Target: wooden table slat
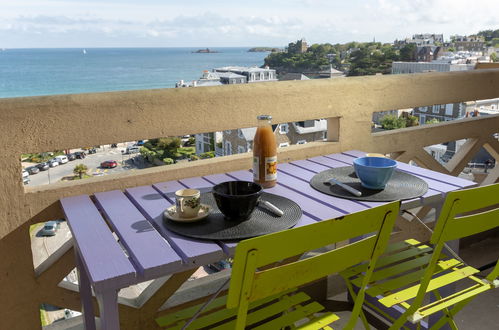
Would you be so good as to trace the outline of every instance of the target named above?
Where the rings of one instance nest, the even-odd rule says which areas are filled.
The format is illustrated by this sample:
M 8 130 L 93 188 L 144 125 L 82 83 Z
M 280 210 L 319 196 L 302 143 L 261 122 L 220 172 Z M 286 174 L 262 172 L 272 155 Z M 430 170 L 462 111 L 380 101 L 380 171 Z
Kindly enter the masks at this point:
M 180 257 L 145 217 L 128 198 L 124 193 L 118 190 L 114 190 L 95 194 L 96 200 L 120 239 L 123 245 L 127 248 L 129 255 L 139 270 L 139 273 L 146 278 L 153 278 L 158 277 L 167 272 L 176 269 L 182 261 Z
M 195 262 L 200 266 L 212 262 L 217 258 L 222 259 L 225 254 L 220 246 L 212 241 L 203 241 L 190 238 L 169 231 L 164 225 L 163 213 L 172 203 L 168 200 L 157 190 L 151 186 L 141 186 L 127 189 L 126 191 L 131 200 L 154 226 L 163 237 L 168 240 L 173 249 L 180 255 L 184 262 L 189 263 Z M 178 189 L 179 186 L 185 188 L 176 181 L 158 183 L 155 187 L 179 190 Z
M 110 286 L 111 279 L 113 287 L 121 287 L 130 285 L 135 280 L 136 270 L 113 235 L 99 211 L 91 200 L 88 195 L 81 195 L 61 199 L 60 201 L 75 242 L 79 251 L 92 283 L 97 288 L 105 288 Z

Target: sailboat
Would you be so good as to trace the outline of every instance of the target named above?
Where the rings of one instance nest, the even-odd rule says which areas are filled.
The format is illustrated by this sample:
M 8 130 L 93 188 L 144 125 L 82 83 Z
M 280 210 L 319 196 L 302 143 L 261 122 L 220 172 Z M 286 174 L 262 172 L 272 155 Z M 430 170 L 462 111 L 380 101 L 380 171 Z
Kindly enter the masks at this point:
M 82 52 L 84 55 L 87 53 L 86 49 L 83 49 Z

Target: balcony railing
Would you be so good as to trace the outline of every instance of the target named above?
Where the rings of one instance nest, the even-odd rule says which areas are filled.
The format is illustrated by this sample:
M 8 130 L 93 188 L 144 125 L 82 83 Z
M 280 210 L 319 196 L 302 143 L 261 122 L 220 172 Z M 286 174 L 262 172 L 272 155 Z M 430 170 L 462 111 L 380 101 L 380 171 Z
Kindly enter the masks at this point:
M 371 120 L 373 112 L 437 104 L 442 104 L 499 97 L 499 70 L 477 70 L 471 72 L 437 73 L 280 82 L 261 84 L 223 86 L 189 89 L 171 89 L 0 99 L 0 135 L 3 146 L 0 161 L 0 248 L 1 253 L 0 272 L 2 306 L 0 314 L 3 329 L 34 329 L 40 326 L 39 305 L 45 303 L 80 310 L 78 292 L 59 283 L 74 266 L 73 253 L 70 240 L 34 270 L 29 233 L 29 225 L 62 216 L 58 201 L 61 197 L 117 189 L 188 177 L 250 168 L 250 154 L 242 154 L 200 161 L 165 166 L 75 182 L 24 188 L 21 178 L 20 157 L 23 153 L 65 149 L 143 139 L 236 129 L 254 126 L 256 116 L 263 113 L 271 113 L 275 123 L 291 122 L 319 118 L 328 118 L 328 140 L 289 147 L 279 151 L 280 162 L 354 149 L 393 154 L 394 158 L 404 161 L 413 160 L 419 165 L 457 176 L 482 145 L 495 159 L 499 159 L 499 143 L 492 135 L 499 132 L 499 115 L 465 119 L 456 121 L 371 134 Z M 439 164 L 423 148 L 429 145 L 467 138 L 465 144 L 446 166 Z M 131 328 L 136 328 L 142 318 L 154 316 L 155 311 L 132 307 L 128 305 L 120 305 Z M 499 176 L 499 166 L 495 166 L 484 183 L 494 183 Z

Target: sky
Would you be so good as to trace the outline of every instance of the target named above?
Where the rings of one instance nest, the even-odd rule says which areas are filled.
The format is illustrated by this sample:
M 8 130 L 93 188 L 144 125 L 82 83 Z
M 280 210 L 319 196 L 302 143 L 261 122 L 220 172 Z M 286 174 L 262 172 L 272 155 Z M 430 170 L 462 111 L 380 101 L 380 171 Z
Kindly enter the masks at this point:
M 183 0 L 179 1 L 141 0 L 134 1 L 120 0 L 0 0 L 0 48 L 107 47 L 207 47 L 286 46 L 289 42 L 304 38 L 310 43 L 343 43 L 351 41 L 371 41 L 392 42 L 396 39 L 403 39 L 417 33 L 443 33 L 446 40 L 452 35 L 470 35 L 486 29 L 499 29 L 499 0 L 466 1 L 462 0 L 259 0 Z

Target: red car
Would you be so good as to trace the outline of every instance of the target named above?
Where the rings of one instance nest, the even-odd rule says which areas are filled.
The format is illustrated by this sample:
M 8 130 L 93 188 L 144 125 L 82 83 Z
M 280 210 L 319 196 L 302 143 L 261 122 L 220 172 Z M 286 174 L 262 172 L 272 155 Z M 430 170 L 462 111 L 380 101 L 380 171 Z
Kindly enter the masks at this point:
M 117 162 L 113 160 L 108 160 L 110 161 L 105 161 L 100 164 L 100 167 L 103 168 L 114 168 L 118 166 Z

